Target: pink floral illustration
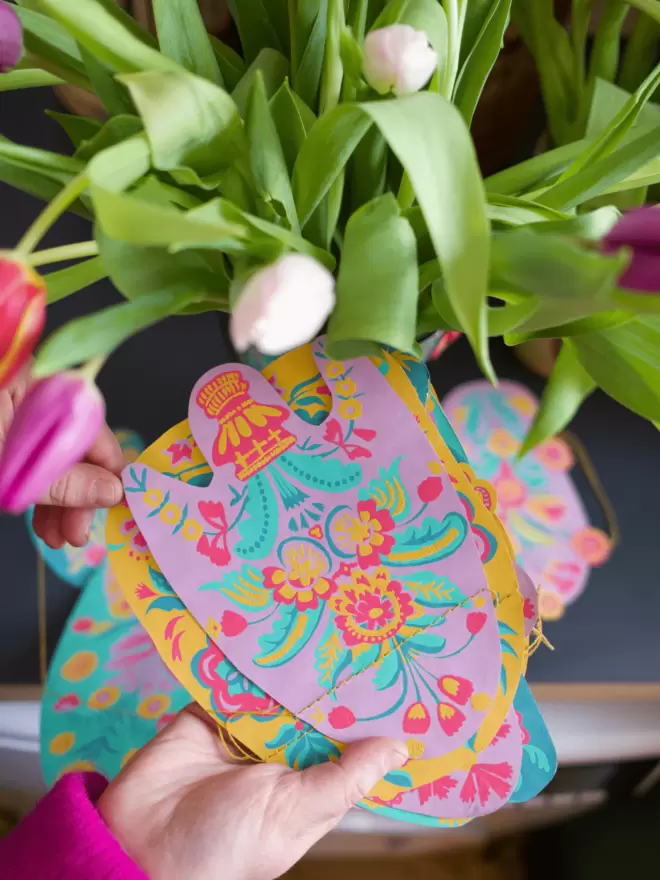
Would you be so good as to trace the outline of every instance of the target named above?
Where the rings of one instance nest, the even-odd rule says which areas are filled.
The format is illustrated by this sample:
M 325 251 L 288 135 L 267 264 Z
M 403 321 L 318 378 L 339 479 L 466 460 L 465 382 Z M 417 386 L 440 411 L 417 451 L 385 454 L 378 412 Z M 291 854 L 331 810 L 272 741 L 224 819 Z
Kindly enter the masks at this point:
M 502 762 L 497 764 L 475 764 L 470 770 L 461 790 L 460 795 L 462 802 L 473 805 L 477 796 L 482 807 L 486 806 L 492 792 L 501 800 L 508 796 L 512 788 L 511 781 L 514 770 L 508 762 Z
M 177 465 L 180 461 L 185 460 L 192 461 L 192 454 L 195 443 L 192 437 L 172 444 L 167 448 L 166 453 L 170 457 L 170 461 L 173 466 Z
M 205 534 L 200 537 L 197 546 L 197 551 L 202 555 L 208 557 L 213 564 L 219 566 L 227 565 L 231 559 L 231 554 L 229 550 L 227 540 L 228 526 L 224 506 L 221 502 L 201 501 L 198 505 L 199 512 L 207 523 L 214 529 L 215 533 L 211 539 Z
M 445 800 L 456 786 L 457 782 L 452 776 L 443 776 L 430 783 L 420 786 L 416 789 L 421 807 L 428 802 L 432 796 L 440 800 Z
M 178 687 L 177 681 L 171 674 L 160 657 L 152 641 L 140 624 L 134 624 L 127 633 L 116 641 L 110 649 L 110 657 L 105 669 L 112 674 L 105 683 L 115 685 L 125 692 L 137 692 L 140 697 L 159 692 L 171 692 Z

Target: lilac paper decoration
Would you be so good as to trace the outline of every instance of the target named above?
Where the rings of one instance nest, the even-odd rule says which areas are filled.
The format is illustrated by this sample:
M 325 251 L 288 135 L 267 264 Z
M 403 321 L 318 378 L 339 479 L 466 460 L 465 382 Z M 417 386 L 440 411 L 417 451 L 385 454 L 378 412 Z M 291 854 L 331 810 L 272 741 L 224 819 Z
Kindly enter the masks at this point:
M 240 671 L 290 711 L 325 734 L 349 742 L 372 734 L 399 736 L 411 724 L 408 709 L 415 700 L 427 711 L 429 729 L 416 732 L 427 758 L 443 754 L 465 743 L 477 730 L 498 687 L 501 658 L 499 634 L 488 586 L 460 499 L 446 474 L 439 478 L 436 498 L 420 497 L 418 487 L 430 477 L 429 463 L 438 461 L 420 426 L 375 366 L 365 358 L 353 362 L 350 368 L 327 359 L 318 342 L 315 349 L 316 362 L 333 395 L 333 409 L 323 426 L 311 426 L 294 415 L 260 374 L 244 365 L 226 365 L 210 371 L 194 386 L 188 418 L 196 442 L 215 474 L 206 488 L 185 484 L 136 463 L 125 471 L 124 482 L 131 510 L 153 556 L 179 598 Z M 415 659 L 412 682 L 403 674 L 400 651 Z M 451 676 L 459 686 L 443 694 L 440 683 Z M 489 697 L 473 705 L 472 694 Z
M 502 381 L 496 390 L 483 380 L 462 384 L 444 399 L 443 408 L 453 425 L 478 476 L 491 482 L 497 493 L 497 514 L 502 521 L 513 544 L 517 560 L 539 590 L 540 615 L 546 619 L 555 619 L 562 614 L 565 606 L 575 600 L 585 587 L 591 566 L 602 564 L 610 553 L 610 540 L 604 532 L 590 526 L 581 500 L 569 474 L 575 462 L 570 447 L 561 437 L 550 438 L 518 462 L 517 453 L 538 408 L 538 402 L 526 387 L 512 381 Z

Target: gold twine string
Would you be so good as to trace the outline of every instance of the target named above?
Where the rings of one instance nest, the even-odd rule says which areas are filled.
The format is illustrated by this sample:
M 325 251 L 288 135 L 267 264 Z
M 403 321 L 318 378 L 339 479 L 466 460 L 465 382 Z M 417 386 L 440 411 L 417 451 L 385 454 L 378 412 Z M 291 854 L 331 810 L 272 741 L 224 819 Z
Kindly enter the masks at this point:
M 577 437 L 569 432 L 563 432 L 560 436 L 569 446 L 573 452 L 578 463 L 581 468 L 594 495 L 600 506 L 607 523 L 612 550 L 617 546 L 620 540 L 620 532 L 616 513 L 593 463 L 585 447 Z

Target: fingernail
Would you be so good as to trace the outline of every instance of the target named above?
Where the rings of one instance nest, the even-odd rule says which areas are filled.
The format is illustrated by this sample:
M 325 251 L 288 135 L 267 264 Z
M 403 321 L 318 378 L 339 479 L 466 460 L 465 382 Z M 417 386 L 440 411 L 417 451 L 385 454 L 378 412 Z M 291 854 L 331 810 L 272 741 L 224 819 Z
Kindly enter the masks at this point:
M 116 478 L 97 479 L 90 490 L 90 503 L 95 506 L 105 508 L 110 508 L 120 503 L 123 492 L 123 488 L 120 480 Z
M 394 766 L 398 768 L 404 765 L 410 759 L 408 748 L 404 742 L 397 742 L 393 751 L 393 761 L 395 762 Z

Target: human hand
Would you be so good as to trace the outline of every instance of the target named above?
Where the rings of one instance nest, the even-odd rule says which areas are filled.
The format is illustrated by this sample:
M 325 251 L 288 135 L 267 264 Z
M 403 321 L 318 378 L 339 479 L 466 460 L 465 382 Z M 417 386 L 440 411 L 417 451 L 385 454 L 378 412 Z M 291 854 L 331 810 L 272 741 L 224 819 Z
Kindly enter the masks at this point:
M 121 846 L 152 880 L 179 880 L 183 877 L 208 880 L 273 880 L 291 867 L 391 770 L 402 767 L 408 757 L 406 746 L 385 737 L 368 739 L 349 747 L 338 762 L 328 762 L 299 772 L 275 763 L 250 763 L 232 758 L 211 719 L 194 705 L 181 712 L 174 721 L 132 759 L 99 799 L 98 810 Z
M 108 426 L 104 425 L 83 463 L 78 464 L 53 483 L 40 503 L 34 509 L 33 526 L 36 533 L 51 548 L 60 549 L 66 541 L 75 546 L 84 546 L 88 539 L 92 520 L 96 509 L 114 506 L 121 501 L 123 490 L 119 475 L 124 465 L 123 455 L 118 441 Z M 0 393 L 0 451 L 17 409 L 31 384 L 29 370 L 25 366 Z

